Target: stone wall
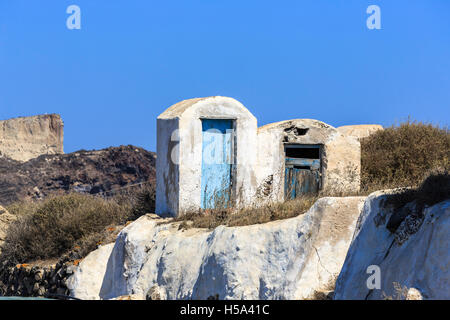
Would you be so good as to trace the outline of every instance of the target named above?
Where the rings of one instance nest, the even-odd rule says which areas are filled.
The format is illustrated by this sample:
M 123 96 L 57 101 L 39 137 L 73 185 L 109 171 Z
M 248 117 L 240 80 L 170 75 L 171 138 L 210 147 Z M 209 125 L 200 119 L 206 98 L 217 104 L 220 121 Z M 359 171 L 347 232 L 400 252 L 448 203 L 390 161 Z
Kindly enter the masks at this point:
M 23 117 L 0 121 L 0 155 L 19 161 L 27 161 L 44 154 L 63 154 L 63 122 L 60 116 L 56 114 L 50 114 L 48 115 L 41 115 L 29 117 Z
M 70 294 L 66 284 L 67 278 L 72 274 L 77 263 L 69 262 L 59 262 L 55 265 L 45 267 L 35 266 L 25 264 L 17 265 L 13 267 L 6 268 L 0 275 L 0 296 L 12 296 L 35 297 L 46 297 L 67 296 Z

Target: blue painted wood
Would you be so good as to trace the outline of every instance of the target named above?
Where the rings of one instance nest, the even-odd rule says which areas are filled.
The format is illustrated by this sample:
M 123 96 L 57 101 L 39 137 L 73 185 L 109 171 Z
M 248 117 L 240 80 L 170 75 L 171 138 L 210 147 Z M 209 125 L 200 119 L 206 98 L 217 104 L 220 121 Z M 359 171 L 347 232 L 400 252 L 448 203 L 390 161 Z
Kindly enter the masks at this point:
M 201 207 L 205 209 L 221 207 L 225 208 L 229 206 L 229 202 L 231 197 L 231 182 L 233 150 L 232 149 L 233 127 L 233 120 L 215 119 L 202 119 L 202 165 L 201 188 Z
M 286 166 L 305 166 L 309 167 L 313 170 L 317 170 L 320 169 L 320 160 L 318 159 L 295 158 L 294 158 L 286 158 L 285 162 Z
M 318 193 L 320 185 L 320 159 L 292 158 L 285 158 L 285 199 L 294 199 L 304 194 Z
M 295 198 L 305 194 L 313 194 L 319 192 L 319 182 L 320 176 L 319 171 L 315 170 L 292 168 L 287 167 L 285 170 L 285 197 L 288 201 L 288 199 L 295 199 Z

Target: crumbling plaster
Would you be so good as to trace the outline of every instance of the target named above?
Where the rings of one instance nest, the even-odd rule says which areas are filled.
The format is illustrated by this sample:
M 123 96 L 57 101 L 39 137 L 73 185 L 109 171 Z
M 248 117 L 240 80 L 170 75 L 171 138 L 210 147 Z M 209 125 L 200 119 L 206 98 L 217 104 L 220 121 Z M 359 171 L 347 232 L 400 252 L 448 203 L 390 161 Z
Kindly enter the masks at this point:
M 258 191 L 262 190 L 269 177 L 273 177 L 272 190 L 261 197 L 261 191 L 257 196 L 259 201 L 277 201 L 284 200 L 284 185 L 285 161 L 284 144 L 302 144 L 321 145 L 322 153 L 321 158 L 322 166 L 321 170 L 323 187 L 322 191 L 326 193 L 342 193 L 359 191 L 360 159 L 360 142 L 353 137 L 340 134 L 335 128 L 321 121 L 309 119 L 295 119 L 272 123 L 258 128 Z M 300 134 L 295 134 L 296 130 Z

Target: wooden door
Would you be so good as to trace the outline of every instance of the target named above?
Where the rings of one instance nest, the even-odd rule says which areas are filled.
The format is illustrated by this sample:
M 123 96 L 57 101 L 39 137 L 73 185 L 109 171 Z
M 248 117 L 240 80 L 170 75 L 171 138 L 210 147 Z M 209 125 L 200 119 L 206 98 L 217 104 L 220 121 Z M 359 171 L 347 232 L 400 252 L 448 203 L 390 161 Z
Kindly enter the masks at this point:
M 320 156 L 317 156 L 319 159 L 297 158 L 285 157 L 285 200 L 294 199 L 302 195 L 309 194 L 318 194 L 321 185 L 320 162 Z M 301 152 L 297 154 L 301 154 Z M 320 154 L 320 152 L 316 153 Z
M 201 206 L 203 209 L 214 208 L 224 208 L 229 207 L 231 197 L 232 177 L 233 145 L 232 141 L 233 137 L 233 120 L 217 119 L 202 119 L 202 135 L 203 139 L 202 146 L 202 162 L 201 185 Z

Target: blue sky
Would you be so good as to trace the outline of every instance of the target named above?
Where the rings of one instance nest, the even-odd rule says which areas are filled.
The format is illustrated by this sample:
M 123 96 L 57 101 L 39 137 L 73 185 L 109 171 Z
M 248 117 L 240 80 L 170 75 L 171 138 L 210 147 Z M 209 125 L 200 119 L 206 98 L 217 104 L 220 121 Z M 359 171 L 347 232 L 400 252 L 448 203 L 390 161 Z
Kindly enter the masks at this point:
M 133 144 L 154 151 L 156 143 L 156 117 L 169 106 L 183 99 L 215 95 L 231 96 L 239 100 L 257 117 L 259 125 L 292 118 L 311 118 L 321 120 L 335 126 L 365 123 L 389 125 L 409 117 L 448 126 L 450 103 L 450 0 L 308 0 L 277 1 L 211 0 L 157 1 L 119 0 L 39 0 L 0 0 L 0 119 L 46 113 L 60 113 L 65 123 L 65 152 L 81 149 L 96 149 L 125 144 Z M 66 26 L 66 8 L 73 3 L 81 7 L 81 30 L 69 30 Z M 366 8 L 373 3 L 381 8 L 381 30 L 369 30 L 366 26 Z

